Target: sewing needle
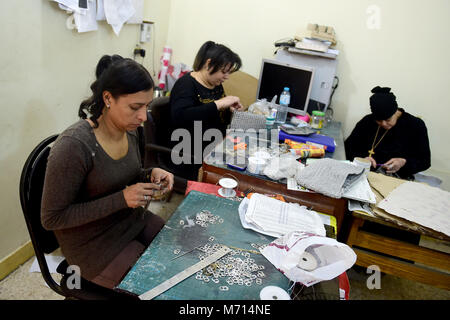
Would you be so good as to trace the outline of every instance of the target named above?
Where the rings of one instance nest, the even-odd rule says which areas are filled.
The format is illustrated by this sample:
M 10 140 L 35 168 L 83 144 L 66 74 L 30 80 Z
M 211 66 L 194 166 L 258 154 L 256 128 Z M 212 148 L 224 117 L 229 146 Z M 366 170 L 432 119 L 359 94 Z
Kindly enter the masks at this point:
M 189 253 L 193 251 L 199 247 L 203 245 L 202 243 L 201 245 L 199 245 L 188 251 L 187 251 L 180 255 L 178 255 L 170 260 L 171 261 L 185 255 L 185 254 Z

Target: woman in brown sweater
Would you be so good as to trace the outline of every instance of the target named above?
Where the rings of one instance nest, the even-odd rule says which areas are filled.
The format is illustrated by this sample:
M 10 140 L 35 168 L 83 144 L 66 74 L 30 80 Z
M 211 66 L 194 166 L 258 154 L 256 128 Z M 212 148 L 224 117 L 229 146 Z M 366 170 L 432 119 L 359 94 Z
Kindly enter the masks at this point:
M 173 185 L 173 174 L 158 168 L 143 170 L 141 164 L 136 129 L 146 120 L 147 108 L 152 99 L 154 84 L 149 73 L 144 67 L 132 60 L 115 55 L 102 57 L 98 63 L 96 71 L 96 80 L 91 86 L 92 96 L 81 103 L 79 111 L 80 120 L 61 133 L 51 150 L 48 160 L 42 204 L 41 217 L 44 228 L 54 231 L 68 264 L 79 266 L 82 277 L 105 287 L 112 288 L 116 286 L 130 269 L 163 226 L 165 221 L 143 208 L 151 198 L 154 189 L 160 189 L 160 183 L 164 184 L 169 191 Z

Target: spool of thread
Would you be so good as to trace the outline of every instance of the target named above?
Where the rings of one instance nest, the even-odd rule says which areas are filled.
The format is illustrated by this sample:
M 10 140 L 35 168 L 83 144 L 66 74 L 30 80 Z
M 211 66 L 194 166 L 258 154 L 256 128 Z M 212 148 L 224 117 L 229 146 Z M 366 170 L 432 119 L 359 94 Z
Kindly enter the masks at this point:
M 277 286 L 268 286 L 263 288 L 260 292 L 260 299 L 263 300 L 290 300 L 290 296 L 289 295 L 286 291 L 281 288 Z
M 256 157 L 250 157 L 249 156 L 248 161 L 247 171 L 254 174 L 261 174 L 264 169 L 266 165 L 266 160 L 262 158 Z
M 307 271 L 312 271 L 316 269 L 318 265 L 318 263 L 314 256 L 310 253 L 305 251 L 306 252 L 303 252 L 299 259 L 299 261 L 297 265 L 300 268 Z
M 363 158 L 359 157 L 355 157 L 353 161 L 353 163 L 364 168 L 365 169 L 365 173 L 367 176 L 370 171 L 371 164 L 370 160 Z
M 219 184 L 222 188 L 219 189 L 218 192 L 222 197 L 233 197 L 237 194 L 236 193 L 233 189 L 237 186 L 237 182 L 234 180 L 230 178 L 223 178 L 219 180 Z

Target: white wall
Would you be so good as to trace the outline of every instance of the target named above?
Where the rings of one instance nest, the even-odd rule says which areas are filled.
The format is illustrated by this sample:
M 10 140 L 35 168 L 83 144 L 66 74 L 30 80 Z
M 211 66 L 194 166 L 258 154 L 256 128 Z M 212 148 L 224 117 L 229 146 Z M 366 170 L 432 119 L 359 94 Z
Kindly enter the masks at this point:
M 0 1 L 0 37 L 1 41 L 0 62 L 0 103 L 2 114 L 0 118 L 0 169 L 0 260 L 29 240 L 28 234 L 21 210 L 19 198 L 19 181 L 22 167 L 31 150 L 43 139 L 51 134 L 58 133 L 77 120 L 78 107 L 81 101 L 90 94 L 89 86 L 93 80 L 96 63 L 103 54 L 117 54 L 132 58 L 133 50 L 139 38 L 139 25 L 125 25 L 118 38 L 113 32 L 110 26 L 100 21 L 98 31 L 82 34 L 66 29 L 65 22 L 68 15 L 59 9 L 54 1 L 44 0 Z M 144 19 L 156 22 L 155 59 L 157 70 L 159 70 L 159 57 L 161 53 L 161 44 L 165 43 L 167 36 L 170 1 L 146 1 Z M 143 63 L 151 71 L 151 53 L 153 44 L 144 44 L 147 54 Z M 139 56 L 138 61 L 143 61 Z
M 198 49 L 205 40 L 212 40 L 227 45 L 241 56 L 244 71 L 258 78 L 262 58 L 273 58 L 274 42 L 280 39 L 293 36 L 299 28 L 305 28 L 308 22 L 333 26 L 337 34 L 339 54 L 337 75 L 340 79 L 339 86 L 333 98 L 333 106 L 336 120 L 343 122 L 345 138 L 349 135 L 356 122 L 364 115 L 370 112 L 368 101 L 371 88 L 378 85 L 391 87 L 397 98 L 398 104 L 412 114 L 422 117 L 428 127 L 432 152 L 432 168 L 450 174 L 450 153 L 448 139 L 450 135 L 449 121 L 450 117 L 450 103 L 448 98 L 450 66 L 448 33 L 450 29 L 450 1 L 446 0 L 314 0 L 230 0 L 226 1 L 212 0 L 172 0 L 168 41 L 174 50 L 172 62 L 183 62 L 191 65 Z M 367 23 L 374 15 L 366 10 L 375 5 L 379 10 L 381 20 L 380 29 L 369 29 Z

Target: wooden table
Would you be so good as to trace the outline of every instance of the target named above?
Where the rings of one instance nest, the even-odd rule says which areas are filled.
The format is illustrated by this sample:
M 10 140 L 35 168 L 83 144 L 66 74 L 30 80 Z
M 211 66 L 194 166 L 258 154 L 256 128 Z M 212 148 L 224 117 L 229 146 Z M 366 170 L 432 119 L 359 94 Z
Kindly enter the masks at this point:
M 450 288 L 450 254 L 384 236 L 369 232 L 363 230 L 364 224 L 369 221 L 384 225 L 400 230 L 410 231 L 417 234 L 423 234 L 405 227 L 401 227 L 395 224 L 370 215 L 364 212 L 354 211 L 350 219 L 348 235 L 346 243 L 351 246 L 357 255 L 357 259 L 356 264 L 364 267 L 375 265 L 379 267 L 381 272 L 409 279 L 449 290 Z M 401 259 L 412 261 L 416 263 L 407 262 Z M 440 271 L 432 268 L 437 268 L 444 271 Z M 430 238 L 430 232 L 426 235 Z
M 338 199 L 333 198 L 317 193 L 288 190 L 286 183 L 275 181 L 261 175 L 255 175 L 245 171 L 239 171 L 228 167 L 224 164 L 219 164 L 213 163 L 208 160 L 211 156 L 211 153 L 205 157 L 197 181 L 215 184 L 224 176 L 231 177 L 235 177 L 239 183 L 239 189 L 242 191 L 252 188 L 256 192 L 266 194 L 280 194 L 284 196 L 286 201 L 298 203 L 306 206 L 316 211 L 335 216 L 337 220 L 337 233 L 340 230 L 344 216 L 347 211 L 347 200 L 342 198 Z M 338 160 L 345 160 L 345 151 L 340 123 L 334 122 L 327 127 L 321 130 L 320 133 L 333 137 L 336 142 L 335 153 L 326 153 L 326 157 L 332 158 Z

